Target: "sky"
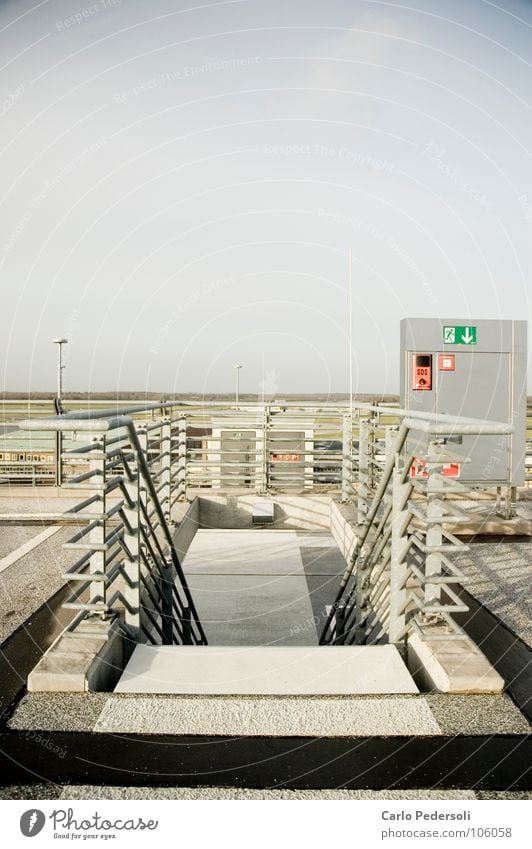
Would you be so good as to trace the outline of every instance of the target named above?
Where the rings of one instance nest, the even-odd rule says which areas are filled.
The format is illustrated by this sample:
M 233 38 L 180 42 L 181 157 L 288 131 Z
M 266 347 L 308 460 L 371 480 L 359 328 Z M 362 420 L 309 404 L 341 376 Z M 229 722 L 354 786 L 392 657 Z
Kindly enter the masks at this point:
M 530 319 L 532 206 L 532 2 L 347 0 L 238 0 L 215 3 L 161 0 L 44 0 L 0 1 L 0 270 L 2 290 L 0 321 L 4 389 L 14 391 L 54 390 L 57 349 L 50 340 L 65 336 L 65 390 L 87 391 L 231 392 L 238 363 L 242 393 L 349 392 L 350 303 L 354 392 L 399 392 L 399 322 L 404 316 L 457 318 L 465 325 L 481 318 Z

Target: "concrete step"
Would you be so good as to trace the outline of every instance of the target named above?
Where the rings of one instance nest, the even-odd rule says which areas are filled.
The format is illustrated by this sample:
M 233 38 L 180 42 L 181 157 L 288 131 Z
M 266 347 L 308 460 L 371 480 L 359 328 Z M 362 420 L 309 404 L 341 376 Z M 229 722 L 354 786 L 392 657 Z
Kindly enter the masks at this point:
M 260 647 L 238 646 L 161 646 L 139 645 L 135 649 L 115 689 L 116 693 L 144 693 L 222 695 L 348 695 L 415 694 L 418 690 L 395 646 L 297 646 Z

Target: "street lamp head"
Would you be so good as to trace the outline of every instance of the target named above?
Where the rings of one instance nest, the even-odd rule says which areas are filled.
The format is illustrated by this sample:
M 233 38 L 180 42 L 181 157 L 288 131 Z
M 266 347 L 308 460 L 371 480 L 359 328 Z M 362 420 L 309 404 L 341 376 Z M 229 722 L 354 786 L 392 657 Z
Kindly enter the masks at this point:
M 241 369 L 242 367 L 242 365 L 239 365 L 238 364 L 234 365 L 234 368 L 237 369 Z
M 64 344 L 68 343 L 68 339 L 64 338 L 56 338 L 52 340 L 53 343 L 58 344 Z

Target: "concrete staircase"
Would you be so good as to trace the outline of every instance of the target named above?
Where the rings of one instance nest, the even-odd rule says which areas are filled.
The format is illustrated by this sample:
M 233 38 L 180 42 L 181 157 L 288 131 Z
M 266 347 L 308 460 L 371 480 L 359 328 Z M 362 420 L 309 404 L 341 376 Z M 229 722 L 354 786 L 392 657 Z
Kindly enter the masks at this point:
M 254 647 L 250 646 L 163 646 L 139 645 L 135 649 L 115 689 L 117 693 L 225 695 L 357 695 L 416 694 L 418 689 L 395 647 L 390 645 L 374 646 L 339 646 L 335 647 L 301 646 Z

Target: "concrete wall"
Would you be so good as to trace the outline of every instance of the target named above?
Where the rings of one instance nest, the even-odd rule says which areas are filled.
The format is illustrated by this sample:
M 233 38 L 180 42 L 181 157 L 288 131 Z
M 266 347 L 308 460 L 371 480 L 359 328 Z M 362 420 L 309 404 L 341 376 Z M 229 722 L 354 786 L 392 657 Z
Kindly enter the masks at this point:
M 331 501 L 330 508 L 330 529 L 333 537 L 344 559 L 348 562 L 352 556 L 357 540 L 356 508 L 352 505 Z
M 252 515 L 253 505 L 263 500 L 274 503 L 274 523 L 265 527 L 280 529 L 330 530 L 330 496 L 314 496 L 310 495 L 300 496 L 278 495 L 270 497 L 263 497 L 256 495 L 220 495 L 199 496 L 199 526 L 204 529 L 248 529 L 260 527 L 252 524 Z
M 45 653 L 28 677 L 27 686 L 29 692 L 67 692 L 112 691 L 118 680 L 131 653 L 133 646 L 127 638 L 121 626 L 120 619 L 116 618 L 112 622 L 83 620 L 72 633 L 65 629 Z
M 180 503 L 174 506 L 172 513 L 172 520 L 176 523 L 176 527 L 173 533 L 173 539 L 179 558 L 182 559 L 188 550 L 200 525 L 200 501 L 197 497 L 190 503 Z

